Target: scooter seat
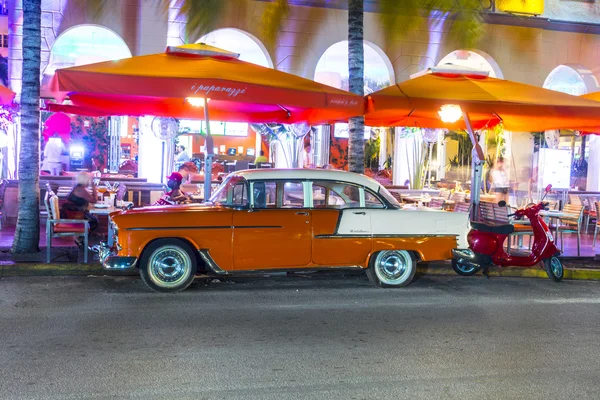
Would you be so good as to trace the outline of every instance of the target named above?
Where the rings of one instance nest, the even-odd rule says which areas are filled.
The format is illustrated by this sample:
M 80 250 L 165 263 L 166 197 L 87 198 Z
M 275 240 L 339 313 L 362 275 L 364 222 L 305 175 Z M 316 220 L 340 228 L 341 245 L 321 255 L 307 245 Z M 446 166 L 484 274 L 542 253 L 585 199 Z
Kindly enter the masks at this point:
M 500 225 L 494 224 L 490 224 L 482 222 L 471 221 L 471 227 L 476 230 L 483 232 L 486 232 L 499 234 L 508 235 L 514 232 L 515 228 L 512 224 L 506 224 Z

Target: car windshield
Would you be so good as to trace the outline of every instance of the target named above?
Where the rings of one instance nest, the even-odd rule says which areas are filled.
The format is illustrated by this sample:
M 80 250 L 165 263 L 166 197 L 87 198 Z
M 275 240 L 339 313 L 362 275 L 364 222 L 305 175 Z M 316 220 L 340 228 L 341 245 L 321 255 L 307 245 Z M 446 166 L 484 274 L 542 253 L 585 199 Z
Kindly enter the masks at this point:
M 226 179 L 211 197 L 209 202 L 225 206 L 233 206 L 237 207 L 242 206 L 247 206 L 248 200 L 246 180 L 242 177 L 237 175 L 232 175 Z
M 380 186 L 379 190 L 379 194 L 383 196 L 392 206 L 396 208 L 400 208 L 401 207 L 399 203 L 395 197 L 384 187 Z

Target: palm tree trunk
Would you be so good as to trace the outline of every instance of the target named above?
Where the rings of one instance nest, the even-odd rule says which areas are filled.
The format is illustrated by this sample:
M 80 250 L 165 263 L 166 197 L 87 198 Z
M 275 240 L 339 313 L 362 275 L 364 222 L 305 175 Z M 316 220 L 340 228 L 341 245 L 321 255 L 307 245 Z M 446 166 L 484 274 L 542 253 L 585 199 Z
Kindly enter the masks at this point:
M 20 161 L 18 169 L 19 186 L 18 197 L 18 217 L 12 251 L 16 253 L 24 253 L 39 252 L 39 204 L 40 200 L 39 183 L 39 159 L 40 125 L 39 98 L 40 94 L 41 8 L 41 0 L 23 0 L 23 61 L 21 107 L 21 130 Z
M 363 32 L 364 0 L 348 0 L 348 42 L 349 86 L 351 92 L 361 96 L 364 96 L 364 59 Z M 349 169 L 351 172 L 364 173 L 364 163 L 365 157 L 364 144 L 364 117 L 360 116 L 349 119 L 349 147 L 348 151 Z

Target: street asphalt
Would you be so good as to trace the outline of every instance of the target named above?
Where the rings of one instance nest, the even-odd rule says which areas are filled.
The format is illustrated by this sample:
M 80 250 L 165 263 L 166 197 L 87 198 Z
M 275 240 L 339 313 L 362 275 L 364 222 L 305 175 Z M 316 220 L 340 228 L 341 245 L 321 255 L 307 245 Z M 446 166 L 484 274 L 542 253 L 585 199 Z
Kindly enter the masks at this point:
M 377 289 L 361 275 L 314 275 L 239 279 L 232 281 L 199 281 L 182 294 L 167 295 L 150 292 L 135 277 L 5 277 L 0 280 L 0 399 L 358 399 L 600 399 L 600 282 L 503 278 L 421 277 L 406 288 L 394 290 Z

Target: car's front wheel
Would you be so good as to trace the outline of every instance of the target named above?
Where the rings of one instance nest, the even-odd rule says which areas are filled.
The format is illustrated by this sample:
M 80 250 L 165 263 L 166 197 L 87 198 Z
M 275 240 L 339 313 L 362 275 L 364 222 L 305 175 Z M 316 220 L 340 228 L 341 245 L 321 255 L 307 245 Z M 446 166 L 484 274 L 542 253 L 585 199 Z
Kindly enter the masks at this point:
M 372 259 L 366 273 L 370 281 L 381 287 L 400 287 L 408 285 L 412 280 L 416 272 L 416 268 L 417 264 L 414 255 L 410 252 L 402 250 L 390 250 L 377 253 Z
M 139 268 L 141 277 L 143 281 L 150 289 L 160 292 L 177 292 L 185 289 L 193 282 L 197 268 L 197 263 L 195 253 L 191 247 L 185 242 L 179 239 L 160 239 L 150 244 L 144 251 L 140 260 Z

